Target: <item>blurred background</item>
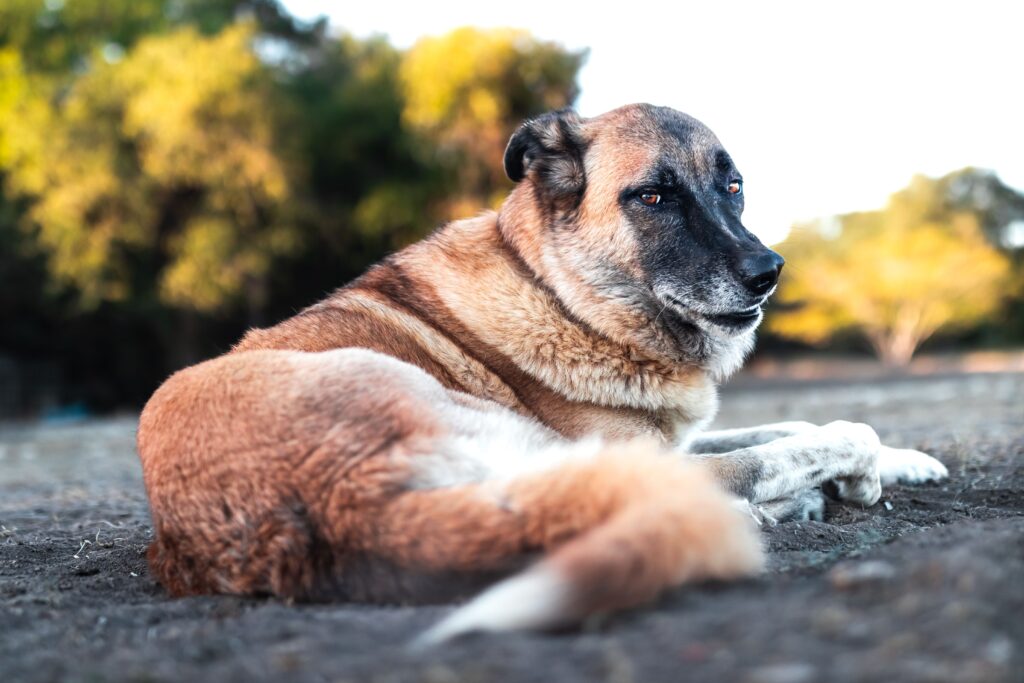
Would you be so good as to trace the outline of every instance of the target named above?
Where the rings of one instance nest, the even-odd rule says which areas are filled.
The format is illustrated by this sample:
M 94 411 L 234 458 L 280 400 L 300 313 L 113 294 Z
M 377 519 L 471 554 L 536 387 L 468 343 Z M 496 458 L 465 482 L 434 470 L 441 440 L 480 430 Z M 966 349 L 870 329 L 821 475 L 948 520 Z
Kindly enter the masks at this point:
M 256 0 L 3 0 L 0 4 L 0 418 L 67 418 L 137 408 L 171 371 L 229 349 L 247 327 L 273 324 L 317 300 L 389 252 L 420 238 L 444 221 L 498 205 L 510 187 L 500 164 L 506 139 L 523 118 L 569 104 L 590 116 L 635 100 L 671 106 L 696 116 L 715 130 L 745 175 L 748 227 L 788 258 L 782 286 L 762 330 L 752 372 L 767 375 L 921 371 L 1019 364 L 1024 343 L 1024 144 L 1019 33 L 1024 11 L 1008 3 L 858 3 L 845 9 L 814 3 L 731 2 L 713 10 L 680 2 L 600 9 L 584 3 L 358 3 Z

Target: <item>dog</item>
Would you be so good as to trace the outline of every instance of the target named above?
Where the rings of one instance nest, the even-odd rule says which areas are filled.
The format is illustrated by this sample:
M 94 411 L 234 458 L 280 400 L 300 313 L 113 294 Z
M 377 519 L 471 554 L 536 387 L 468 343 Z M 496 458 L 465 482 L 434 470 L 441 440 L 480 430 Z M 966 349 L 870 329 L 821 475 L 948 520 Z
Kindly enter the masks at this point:
M 155 577 L 175 596 L 203 593 L 270 595 L 287 599 L 417 603 L 445 601 L 483 590 L 422 636 L 421 643 L 434 644 L 467 632 L 547 628 L 650 601 L 666 589 L 696 579 L 729 579 L 756 574 L 764 563 L 756 523 L 822 517 L 824 486 L 840 499 L 868 507 L 878 501 L 883 483 L 928 481 L 948 476 L 943 464 L 921 452 L 883 447 L 871 427 L 842 421 L 818 426 L 798 421 L 722 432 L 704 431 L 718 408 L 716 385 L 741 366 L 784 263 L 742 225 L 743 180 L 731 158 L 706 125 L 672 109 L 637 103 L 588 119 L 567 108 L 528 120 L 510 137 L 504 168 L 516 185 L 499 209 L 447 224 L 425 239 L 390 256 L 324 300 L 271 328 L 250 330 L 229 353 L 173 374 L 153 395 L 139 419 L 138 446 L 156 535 L 147 557 Z

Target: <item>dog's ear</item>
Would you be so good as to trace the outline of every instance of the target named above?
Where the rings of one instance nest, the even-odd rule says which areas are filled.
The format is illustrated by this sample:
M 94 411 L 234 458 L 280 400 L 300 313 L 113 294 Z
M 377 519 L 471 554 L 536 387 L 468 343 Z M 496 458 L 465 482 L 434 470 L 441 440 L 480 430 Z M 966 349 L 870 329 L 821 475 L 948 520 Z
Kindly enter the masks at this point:
M 582 133 L 582 118 L 572 109 L 566 108 L 525 121 L 512 136 L 505 151 L 504 166 L 507 176 L 516 183 L 531 174 L 542 184 L 557 193 L 572 193 L 581 191 L 585 183 L 583 160 L 585 145 Z

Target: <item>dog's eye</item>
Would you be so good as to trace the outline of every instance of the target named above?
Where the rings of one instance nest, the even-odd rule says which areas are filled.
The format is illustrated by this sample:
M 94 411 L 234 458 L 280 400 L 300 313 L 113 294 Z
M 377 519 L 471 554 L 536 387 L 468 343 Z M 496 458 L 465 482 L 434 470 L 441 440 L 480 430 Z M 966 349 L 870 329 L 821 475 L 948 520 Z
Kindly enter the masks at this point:
M 742 181 L 734 180 L 729 183 L 727 190 L 730 194 L 738 194 L 742 192 Z
M 662 198 L 660 194 L 651 192 L 645 192 L 640 195 L 641 200 L 644 204 L 652 206 L 661 203 Z

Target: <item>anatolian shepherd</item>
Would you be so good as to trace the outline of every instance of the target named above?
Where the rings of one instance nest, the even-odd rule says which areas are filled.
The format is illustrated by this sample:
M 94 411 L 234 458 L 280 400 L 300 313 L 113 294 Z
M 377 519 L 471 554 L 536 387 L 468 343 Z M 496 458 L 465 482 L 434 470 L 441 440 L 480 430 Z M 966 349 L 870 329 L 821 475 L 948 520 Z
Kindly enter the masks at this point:
M 526 121 L 512 136 L 505 155 L 505 171 L 517 184 L 499 211 L 453 222 L 377 265 L 321 302 L 269 329 L 252 329 L 230 353 L 176 373 L 155 393 L 142 414 L 137 440 L 156 532 L 148 558 L 154 574 L 173 595 L 204 593 L 263 594 L 305 600 L 437 602 L 490 586 L 422 637 L 428 644 L 468 631 L 543 628 L 650 601 L 664 589 L 692 579 L 737 577 L 758 572 L 763 560 L 754 522 L 822 515 L 822 488 L 857 505 L 874 505 L 885 482 L 941 479 L 947 470 L 927 454 L 884 447 L 867 425 L 787 423 L 723 432 L 703 432 L 717 410 L 716 384 L 738 368 L 752 345 L 762 306 L 775 289 L 783 261 L 742 226 L 743 179 L 710 129 L 674 109 L 633 104 L 587 120 L 567 109 Z

